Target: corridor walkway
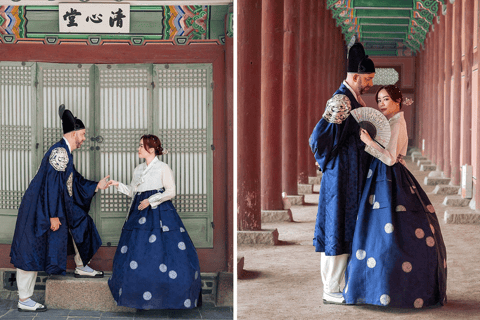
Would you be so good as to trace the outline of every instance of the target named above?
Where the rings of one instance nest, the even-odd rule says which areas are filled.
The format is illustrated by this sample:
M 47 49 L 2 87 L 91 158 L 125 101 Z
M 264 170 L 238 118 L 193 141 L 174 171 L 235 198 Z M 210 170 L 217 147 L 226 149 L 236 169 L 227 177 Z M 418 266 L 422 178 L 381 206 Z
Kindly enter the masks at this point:
M 238 246 L 238 256 L 245 256 L 244 277 L 238 280 L 237 291 L 237 313 L 238 319 L 361 319 L 480 319 L 480 225 L 461 225 L 445 224 L 443 220 L 445 206 L 441 204 L 445 196 L 432 194 L 434 186 L 424 186 L 423 181 L 427 173 L 420 171 L 408 156 L 407 165 L 429 196 L 438 216 L 447 248 L 448 278 L 447 294 L 448 302 L 446 306 L 423 309 L 398 309 L 369 306 L 357 306 L 323 305 L 322 300 L 322 286 L 320 274 L 320 254 L 314 252 L 312 241 L 319 194 L 307 195 L 305 205 L 292 207 L 294 222 L 262 223 L 262 229 L 272 229 L 277 228 L 280 236 L 281 244 L 277 246 Z

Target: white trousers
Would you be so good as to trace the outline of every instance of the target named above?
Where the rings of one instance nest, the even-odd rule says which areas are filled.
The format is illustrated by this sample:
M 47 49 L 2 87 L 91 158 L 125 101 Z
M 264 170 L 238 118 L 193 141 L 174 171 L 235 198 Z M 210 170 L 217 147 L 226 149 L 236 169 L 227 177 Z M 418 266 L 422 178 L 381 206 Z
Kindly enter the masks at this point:
M 341 292 L 340 287 L 341 283 L 342 283 L 347 265 L 349 254 L 345 254 L 334 256 L 326 256 L 324 252 L 321 252 L 321 273 L 323 285 L 324 292 L 334 293 L 335 292 Z
M 29 298 L 33 295 L 35 285 L 37 276 L 37 271 L 27 271 L 17 268 L 16 278 L 18 290 L 19 298 L 22 300 Z M 76 264 L 76 266 L 80 268 L 83 267 L 83 263 L 76 246 L 74 241 L 73 241 L 75 252 L 74 260 Z

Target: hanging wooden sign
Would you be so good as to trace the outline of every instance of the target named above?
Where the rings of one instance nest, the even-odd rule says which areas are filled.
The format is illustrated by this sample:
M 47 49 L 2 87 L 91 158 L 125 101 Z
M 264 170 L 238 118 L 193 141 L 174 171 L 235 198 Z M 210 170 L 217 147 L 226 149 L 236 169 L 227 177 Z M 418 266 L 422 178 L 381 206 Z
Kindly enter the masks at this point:
M 66 3 L 61 3 L 59 6 L 59 29 L 61 33 L 130 33 L 130 4 L 88 4 Z

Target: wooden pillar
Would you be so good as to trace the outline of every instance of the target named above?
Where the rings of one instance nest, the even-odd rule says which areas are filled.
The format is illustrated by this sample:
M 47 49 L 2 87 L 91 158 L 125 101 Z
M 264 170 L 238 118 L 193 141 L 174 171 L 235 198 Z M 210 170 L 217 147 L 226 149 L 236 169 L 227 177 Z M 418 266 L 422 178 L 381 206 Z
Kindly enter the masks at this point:
M 261 30 L 261 10 L 262 4 L 261 0 L 237 0 L 237 24 L 239 31 L 237 37 L 237 124 L 237 164 L 237 180 L 238 230 L 261 230 L 260 165 L 260 91 L 261 53 L 259 49 L 261 43 L 261 33 L 257 30 Z
M 445 177 L 451 177 L 451 139 L 450 135 L 451 129 L 451 116 L 450 112 L 451 104 L 451 88 L 452 66 L 452 27 L 453 9 L 453 5 L 447 2 L 447 13 L 445 17 L 445 39 L 444 52 L 445 50 L 444 67 L 445 78 L 444 87 L 444 131 L 443 135 L 444 139 L 444 143 L 443 148 L 445 157 L 443 171 Z
M 307 125 L 308 95 L 308 77 L 307 77 L 309 65 L 308 64 L 308 49 L 309 45 L 308 40 L 309 16 L 309 0 L 301 0 L 300 5 L 300 15 L 301 19 L 299 19 L 300 29 L 299 66 L 298 117 L 297 154 L 297 165 L 298 183 L 304 184 L 308 182 L 307 162 L 306 151 L 309 147 L 308 142 L 309 134 Z
M 315 127 L 317 119 L 316 114 L 316 106 L 317 102 L 316 98 L 317 88 L 316 75 L 318 71 L 318 58 L 317 46 L 316 46 L 318 34 L 317 29 L 317 13 L 319 4 L 318 0 L 311 0 L 309 13 L 310 17 L 309 33 L 310 37 L 309 54 L 309 76 L 308 115 L 308 122 L 306 123 L 309 137 Z M 317 167 L 315 165 L 315 159 L 309 147 L 307 138 L 305 142 L 307 146 L 305 150 L 305 155 L 307 158 L 307 175 L 312 177 L 316 176 Z
M 431 54 L 432 52 L 431 47 L 432 41 L 431 36 L 431 32 L 429 32 L 425 40 L 425 66 L 426 70 L 424 83 L 425 89 L 424 105 L 422 106 L 425 108 L 424 117 L 424 121 L 422 124 L 425 128 L 425 151 L 427 158 L 432 159 L 431 156 L 430 131 L 431 133 L 431 122 L 425 120 L 429 119 L 431 104 L 431 100 L 425 97 L 432 97 L 431 92 L 431 83 L 432 79 L 431 75 L 432 71 L 432 58 Z
M 439 101 L 438 92 L 438 86 L 437 86 L 439 77 L 438 60 L 439 53 L 438 50 L 438 36 L 439 32 L 438 29 L 438 25 L 436 22 L 436 18 L 434 18 L 432 22 L 434 29 L 431 39 L 432 41 L 432 69 L 431 98 L 432 96 L 431 102 L 430 113 L 431 119 L 435 119 L 438 115 L 438 110 L 440 107 L 438 101 Z M 437 147 L 437 138 L 436 136 L 438 125 L 437 121 L 431 121 L 430 124 L 431 129 L 431 133 L 429 143 L 431 146 L 432 153 L 431 156 L 431 160 L 438 166 Z
M 282 191 L 290 195 L 298 195 L 297 172 L 297 151 L 296 153 L 298 126 L 298 85 L 299 37 L 298 26 L 300 3 L 296 0 L 285 0 L 284 5 L 284 31 L 283 54 L 283 78 L 282 125 Z
M 437 68 L 439 71 L 437 89 L 438 89 L 437 102 L 437 131 L 436 135 L 437 145 L 437 161 L 436 163 L 438 171 L 443 171 L 445 159 L 444 151 L 443 147 L 444 143 L 444 138 L 443 134 L 445 130 L 444 115 L 444 91 L 445 73 L 444 69 L 445 59 L 445 16 L 442 15 L 442 6 L 440 6 L 439 11 L 439 16 L 440 24 L 437 24 L 438 32 L 438 36 L 436 40 L 438 43 L 437 52 L 438 50 L 438 57 Z
M 462 9 L 462 5 L 461 1 L 456 1 L 454 4 L 454 11 L 453 32 L 454 36 L 453 43 L 453 87 L 451 111 L 452 127 L 451 135 L 452 147 L 452 183 L 455 185 L 459 185 L 460 181 L 460 154 L 461 150 L 460 146 L 461 128 L 460 110 L 461 104 L 461 75 L 462 59 L 461 55 L 462 51 L 461 45 Z
M 323 78 L 325 63 L 325 56 L 324 43 L 326 35 L 325 32 L 325 22 L 323 18 L 326 10 L 326 5 L 325 0 L 320 0 L 319 2 L 317 14 L 318 20 L 317 26 L 317 30 L 318 34 L 315 40 L 317 47 L 317 63 L 316 70 L 317 70 L 315 83 L 316 83 L 315 121 L 314 126 L 320 120 L 323 113 L 323 107 L 324 95 L 324 89 Z
M 282 141 L 278 134 L 282 132 L 282 113 L 278 110 L 282 103 L 283 68 L 279 67 L 283 65 L 283 0 L 263 0 L 262 5 L 262 36 L 261 53 L 262 57 L 261 64 L 261 178 L 262 210 L 283 210 L 281 181 L 282 163 Z
M 463 55 L 465 56 L 464 67 L 464 87 L 461 120 L 461 136 L 462 134 L 461 143 L 461 160 L 460 165 L 472 163 L 471 157 L 472 141 L 471 137 L 472 99 L 472 78 L 473 56 L 473 42 L 474 0 L 464 0 L 462 9 L 463 15 L 462 21 L 463 27 L 462 38 L 464 51 Z
M 476 136 L 477 145 L 476 152 L 476 179 L 477 177 L 475 188 L 475 208 L 480 211 L 480 151 L 480 146 L 478 145 L 480 141 L 480 67 L 477 71 L 477 91 L 475 96 L 477 100 L 477 116 L 475 120 L 477 125 Z M 480 46 L 480 19 L 477 19 L 477 62 L 480 56 L 478 49 L 479 44 Z M 478 9 L 480 13 L 480 5 Z M 479 64 L 480 66 L 480 61 Z

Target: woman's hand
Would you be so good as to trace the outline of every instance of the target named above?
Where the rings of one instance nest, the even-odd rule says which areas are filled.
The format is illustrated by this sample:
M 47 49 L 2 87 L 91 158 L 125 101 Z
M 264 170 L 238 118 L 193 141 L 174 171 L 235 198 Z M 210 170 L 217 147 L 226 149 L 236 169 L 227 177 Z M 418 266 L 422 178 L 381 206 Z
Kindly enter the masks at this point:
M 373 141 L 370 136 L 366 130 L 362 128 L 361 130 L 360 128 L 360 137 L 361 141 L 365 143 L 366 145 L 370 145 Z
M 119 182 L 114 180 L 109 180 L 107 183 L 107 187 L 112 186 L 110 185 L 117 186 L 119 185 Z
M 50 218 L 51 225 L 50 229 L 53 231 L 57 231 L 59 228 L 61 224 L 58 217 L 54 218 Z
M 150 205 L 150 203 L 148 199 L 146 199 L 142 201 L 138 207 L 139 210 L 142 210 L 146 208 Z
M 107 188 L 108 186 L 108 178 L 110 177 L 109 175 L 100 180 L 97 186 L 97 188 L 103 190 Z

